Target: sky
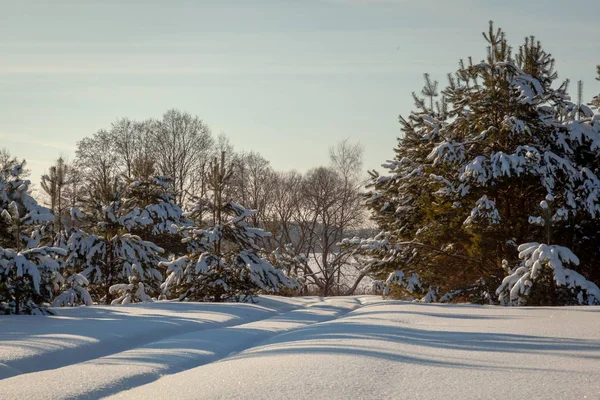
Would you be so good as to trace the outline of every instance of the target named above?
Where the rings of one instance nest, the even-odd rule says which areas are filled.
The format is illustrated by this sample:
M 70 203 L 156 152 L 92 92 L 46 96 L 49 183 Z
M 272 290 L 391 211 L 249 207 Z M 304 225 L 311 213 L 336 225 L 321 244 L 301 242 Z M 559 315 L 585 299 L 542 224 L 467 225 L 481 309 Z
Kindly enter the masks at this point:
M 140 120 L 159 117 L 171 107 L 199 116 L 216 135 L 224 131 L 238 151 L 256 151 L 268 159 L 276 170 L 305 170 L 328 163 L 328 148 L 345 138 L 364 145 L 364 170 L 379 169 L 381 164 L 392 157 L 400 131 L 398 115 L 407 115 L 413 107 L 411 92 L 421 90 L 425 71 L 444 85 L 447 73 L 455 71 L 459 59 L 471 56 L 477 61 L 484 58 L 486 44 L 481 34 L 492 20 L 505 30 L 510 44 L 517 48 L 527 35 L 535 35 L 556 59 L 559 77 L 575 81 L 584 80 L 584 98 L 588 100 L 600 92 L 600 82 L 595 81 L 595 65 L 600 64 L 600 0 L 579 0 L 573 3 L 551 0 L 444 0 L 225 0 L 213 1 L 69 0 L 0 0 L 0 146 L 27 160 L 34 184 L 59 155 L 73 161 L 77 142 L 123 117 Z

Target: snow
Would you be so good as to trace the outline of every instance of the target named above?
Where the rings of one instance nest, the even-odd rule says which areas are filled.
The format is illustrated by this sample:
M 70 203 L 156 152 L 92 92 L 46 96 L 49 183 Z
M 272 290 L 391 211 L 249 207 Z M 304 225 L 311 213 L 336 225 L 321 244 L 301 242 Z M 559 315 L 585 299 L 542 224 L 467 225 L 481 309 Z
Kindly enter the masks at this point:
M 291 298 L 264 296 L 255 304 L 160 302 L 122 306 L 101 306 L 53 309 L 55 316 L 6 316 L 0 318 L 0 391 L 2 399 L 118 398 L 135 399 L 282 399 L 380 399 L 403 398 L 419 399 L 545 398 L 600 398 L 600 339 L 597 332 L 600 325 L 600 308 L 590 307 L 530 308 L 439 304 L 424 304 L 382 300 L 375 296 L 361 296 L 326 298 L 311 297 Z

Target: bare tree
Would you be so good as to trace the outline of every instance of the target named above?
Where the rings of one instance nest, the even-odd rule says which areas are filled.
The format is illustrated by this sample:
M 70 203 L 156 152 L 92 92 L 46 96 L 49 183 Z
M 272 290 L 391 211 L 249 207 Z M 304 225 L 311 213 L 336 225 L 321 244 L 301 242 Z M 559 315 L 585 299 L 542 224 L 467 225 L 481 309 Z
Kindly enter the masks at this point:
M 84 183 L 83 191 L 88 200 L 96 201 L 97 200 L 104 203 L 110 202 L 114 188 L 119 173 L 118 158 L 113 142 L 113 137 L 108 131 L 100 130 L 90 138 L 84 138 L 77 144 L 76 157 L 74 168 L 78 170 Z
M 153 156 L 156 162 L 156 167 L 160 174 L 172 176 L 177 203 L 182 204 L 198 190 L 195 180 L 203 176 L 203 168 L 210 157 L 213 141 L 210 129 L 202 120 L 189 114 L 174 109 L 166 112 L 160 121 L 154 126 L 152 138 L 153 148 Z
M 268 214 L 268 229 L 273 235 L 274 246 L 282 248 L 290 243 L 293 247 L 294 252 L 300 252 L 304 247 L 299 235 L 298 220 L 299 205 L 301 198 L 301 187 L 303 175 L 296 171 L 291 171 L 287 172 L 274 172 L 272 178 L 272 189 L 266 207 Z
M 352 144 L 348 139 L 344 139 L 336 144 L 336 145 L 329 148 L 329 156 L 332 168 L 339 172 L 346 182 L 358 179 L 363 166 L 363 157 L 364 151 L 363 147 L 359 142 Z
M 365 180 L 360 178 L 363 164 L 363 155 L 364 151 L 363 147 L 359 142 L 355 143 L 350 143 L 349 139 L 345 139 L 330 148 L 330 160 L 332 168 L 342 177 L 343 183 L 340 212 L 338 216 L 338 227 L 336 241 L 340 242 L 349 228 L 358 228 L 366 219 L 366 213 L 360 193 L 365 184 Z M 340 284 L 343 272 L 342 268 L 337 268 L 337 283 Z M 435 91 L 433 87 L 428 89 Z
M 268 205 L 272 198 L 274 174 L 269 161 L 256 152 L 240 153 L 233 162 L 236 170 L 232 182 L 233 187 L 238 200 L 244 206 L 258 211 L 252 216 L 251 221 L 254 226 L 259 226 L 264 227 L 267 222 Z
M 130 179 L 132 175 L 133 166 L 137 153 L 139 147 L 142 143 L 139 136 L 139 132 L 136 128 L 136 123 L 126 118 L 122 118 L 113 123 L 110 130 L 110 136 L 120 164 L 122 169 L 121 173 Z

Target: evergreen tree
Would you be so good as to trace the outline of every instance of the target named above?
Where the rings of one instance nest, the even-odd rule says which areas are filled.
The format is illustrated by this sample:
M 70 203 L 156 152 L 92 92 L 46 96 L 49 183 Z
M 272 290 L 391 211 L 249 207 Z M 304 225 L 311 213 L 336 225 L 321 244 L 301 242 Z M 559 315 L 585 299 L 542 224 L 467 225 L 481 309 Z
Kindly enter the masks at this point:
M 573 254 L 571 250 L 563 246 L 534 243 L 521 244 L 518 248 L 519 258 L 523 261 L 513 269 L 509 268 L 508 262 L 504 261 L 502 266 L 507 270 L 508 274 L 496 292 L 502 304 L 528 305 L 532 304 L 543 305 L 600 304 L 600 289 L 596 285 L 574 270 L 564 267 L 570 264 L 576 266 L 580 264 L 579 258 Z M 554 213 L 551 205 L 553 198 L 549 195 L 540 204 L 542 216 L 530 216 L 530 223 L 544 227 L 547 244 L 551 243 L 553 226 L 558 222 L 568 218 L 568 214 L 564 210 Z
M 599 209 L 597 168 L 600 152 L 598 135 L 600 123 L 587 107 L 580 108 L 569 100 L 566 81 L 556 89 L 552 86 L 557 77 L 553 59 L 533 37 L 527 38 L 514 56 L 502 30 L 491 27 L 484 36 L 488 44 L 486 60 L 477 63 L 461 61 L 458 71 L 449 77 L 448 86 L 442 91 L 443 97 L 434 108 L 433 97 L 437 94 L 429 80 L 423 92 L 429 99 L 414 96 L 417 109 L 407 119 L 401 118 L 403 135 L 396 150 L 396 159 L 388 164 L 389 176 L 373 174 L 368 203 L 383 232 L 374 240 L 361 242 L 360 247 L 384 267 L 419 273 L 423 281 L 449 290 L 470 289 L 483 280 L 481 287 L 498 286 L 503 274 L 503 259 L 513 266 L 519 259 L 518 244 L 538 241 L 545 236 L 542 228 L 529 224 L 531 216 L 537 214 L 537 204 L 547 196 L 552 196 L 555 205 L 556 223 L 552 240 L 598 256 L 598 246 L 584 243 L 585 237 L 597 223 Z
M 212 199 L 200 199 L 193 210 L 188 214 L 198 225 L 182 228 L 187 235 L 185 240 L 190 250 L 188 255 L 169 262 L 164 262 L 160 264 L 168 268 L 169 274 L 162 287 L 165 294 L 184 300 L 202 301 L 207 300 L 220 301 L 233 299 L 237 300 L 246 299 L 259 291 L 278 292 L 281 286 L 294 287 L 294 283 L 284 275 L 282 271 L 275 268 L 261 255 L 261 250 L 255 242 L 271 234 L 260 229 L 250 227 L 246 220 L 254 214 L 255 210 L 248 210 L 233 202 L 223 201 L 223 192 L 232 174 L 232 170 L 225 166 L 225 156 L 223 152 L 220 163 L 215 159 L 209 169 L 208 184 L 212 194 Z
M 164 250 L 151 242 L 145 240 L 130 232 L 140 230 L 152 225 L 152 220 L 146 210 L 139 207 L 128 198 L 129 188 L 116 185 L 110 202 L 104 204 L 98 201 L 84 212 L 72 208 L 72 216 L 78 221 L 79 227 L 69 236 L 67 266 L 73 274 L 80 274 L 89 282 L 88 289 L 94 302 L 110 304 L 119 287 L 112 289 L 113 285 L 129 284 L 131 277 L 135 275 L 151 294 L 157 294 L 163 274 L 156 267 L 163 259 L 160 255 Z M 79 290 L 74 286 L 85 282 L 74 275 L 69 288 L 71 292 Z
M 64 192 L 66 187 L 69 183 L 69 166 L 64 161 L 62 157 L 57 160 L 55 165 L 51 167 L 48 174 L 44 174 L 41 178 L 41 186 L 42 188 L 50 198 L 50 204 L 52 212 L 55 216 L 54 232 L 60 232 L 62 229 L 62 219 L 65 206 Z
M 67 254 L 63 249 L 42 245 L 41 241 L 45 225 L 54 221 L 54 217 L 47 208 L 40 206 L 29 193 L 30 182 L 22 179 L 24 163 L 13 160 L 5 164 L 0 172 L 0 312 L 15 314 L 45 312 L 44 307 L 51 299 L 60 275 L 61 262 L 60 257 Z
M 146 240 L 153 242 L 170 254 L 181 254 L 185 252 L 185 246 L 181 241 L 182 237 L 180 231 L 181 227 L 190 225 L 191 221 L 185 217 L 181 208 L 175 201 L 175 197 L 171 189 L 172 178 L 164 176 L 145 176 L 136 174 L 134 179 L 128 179 L 127 202 L 129 208 L 137 207 L 145 217 L 149 219 L 150 223 L 132 228 L 131 232 Z M 148 162 L 137 164 L 147 172 L 150 170 Z M 134 172 L 138 171 L 134 167 Z

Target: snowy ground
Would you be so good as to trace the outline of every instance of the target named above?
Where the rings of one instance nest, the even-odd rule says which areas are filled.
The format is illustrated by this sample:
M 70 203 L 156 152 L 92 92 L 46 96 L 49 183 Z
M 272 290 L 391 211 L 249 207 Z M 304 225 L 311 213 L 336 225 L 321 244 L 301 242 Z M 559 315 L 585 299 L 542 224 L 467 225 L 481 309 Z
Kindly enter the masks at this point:
M 162 302 L 143 305 L 56 309 L 58 316 L 0 316 L 0 399 L 72 399 L 108 397 L 142 399 L 322 399 L 498 399 L 502 398 L 553 399 L 600 399 L 600 308 L 588 307 L 541 308 L 508 308 L 459 305 L 433 305 L 386 301 L 374 296 L 356 296 L 341 298 L 261 298 L 258 304 L 201 304 Z

